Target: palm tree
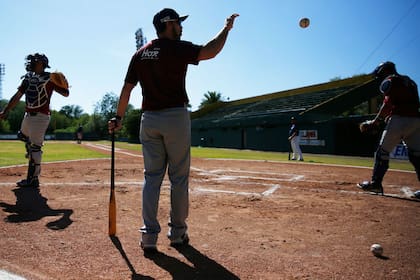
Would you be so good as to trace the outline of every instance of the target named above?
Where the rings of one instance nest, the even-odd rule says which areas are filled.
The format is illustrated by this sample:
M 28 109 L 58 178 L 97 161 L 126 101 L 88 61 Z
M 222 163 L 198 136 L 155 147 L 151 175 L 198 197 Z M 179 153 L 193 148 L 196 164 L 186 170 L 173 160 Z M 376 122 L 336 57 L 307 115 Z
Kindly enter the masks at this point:
M 204 94 L 204 97 L 201 102 L 199 106 L 199 110 L 200 109 L 211 104 L 212 104 L 225 101 L 224 100 L 224 98 L 221 93 L 213 91 L 208 91 L 208 92 Z

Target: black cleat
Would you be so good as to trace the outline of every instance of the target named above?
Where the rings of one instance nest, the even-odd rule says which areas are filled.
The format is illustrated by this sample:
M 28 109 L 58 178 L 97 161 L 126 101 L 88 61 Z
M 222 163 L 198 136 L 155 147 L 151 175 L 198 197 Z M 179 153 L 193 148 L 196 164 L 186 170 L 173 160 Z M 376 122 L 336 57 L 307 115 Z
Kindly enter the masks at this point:
M 33 178 L 30 180 L 25 179 L 20 181 L 16 183 L 18 187 L 26 187 L 35 188 L 39 188 L 39 182 L 38 178 Z
M 188 234 L 185 233 L 180 237 L 176 239 L 172 240 L 171 239 L 170 246 L 175 247 L 180 247 L 185 246 L 189 244 L 189 239 Z
M 383 189 L 382 184 L 368 181 L 363 181 L 365 182 L 359 183 L 358 182 L 357 186 L 364 191 L 374 192 L 375 193 L 383 195 Z
M 140 246 L 144 252 L 144 254 L 153 254 L 158 252 L 156 244 L 145 244 L 142 242 L 140 242 Z

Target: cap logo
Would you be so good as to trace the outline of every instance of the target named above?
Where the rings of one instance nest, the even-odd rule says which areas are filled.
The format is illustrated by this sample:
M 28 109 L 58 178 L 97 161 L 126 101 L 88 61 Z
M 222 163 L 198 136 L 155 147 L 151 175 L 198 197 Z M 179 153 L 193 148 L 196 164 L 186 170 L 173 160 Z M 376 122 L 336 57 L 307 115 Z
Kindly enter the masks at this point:
M 173 18 L 172 20 L 170 16 L 167 16 L 161 19 L 160 20 L 161 24 L 162 23 L 173 20 Z

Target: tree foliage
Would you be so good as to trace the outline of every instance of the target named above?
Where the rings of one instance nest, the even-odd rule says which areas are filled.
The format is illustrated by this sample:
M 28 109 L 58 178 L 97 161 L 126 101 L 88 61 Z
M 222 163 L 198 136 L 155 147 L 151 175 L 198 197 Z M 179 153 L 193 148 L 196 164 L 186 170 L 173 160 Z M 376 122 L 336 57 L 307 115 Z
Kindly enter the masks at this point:
M 59 113 L 62 114 L 71 119 L 76 119 L 80 118 L 83 113 L 83 109 L 78 105 L 65 105 L 67 106 L 63 106 L 60 110 Z
M 199 109 L 212 104 L 225 101 L 225 99 L 222 95 L 221 93 L 214 91 L 208 91 L 208 92 L 204 94 L 204 97 L 201 102 L 199 106 Z
M 21 101 L 20 100 L 16 106 L 15 106 L 13 110 L 9 111 L 7 116 L 7 120 L 9 128 L 9 131 L 6 132 L 16 132 L 20 130 L 21 124 L 22 121 L 25 113 L 25 102 Z M 7 102 L 6 100 L 2 100 L 2 104 L 3 103 L 1 107 L 3 108 L 6 106 Z
M 142 111 L 139 109 L 133 109 L 129 111 L 128 111 L 125 118 L 124 117 L 123 126 L 123 130 L 122 132 L 127 136 L 130 141 L 135 141 L 135 142 L 139 141 L 139 134 L 140 122 Z
M 94 105 L 94 113 L 91 115 L 84 113 L 80 105 L 65 105 L 59 111 L 51 110 L 51 117 L 49 126 L 47 130 L 47 134 L 55 134 L 57 133 L 74 135 L 79 126 L 83 127 L 84 134 L 96 139 L 104 139 L 108 138 L 107 124 L 109 119 L 115 116 L 119 97 L 112 92 L 108 92 Z M 118 133 L 118 137 L 126 138 L 132 141 L 138 141 L 139 128 L 140 118 L 142 113 L 140 109 L 134 109 L 133 105 L 129 104 L 124 118 L 123 129 Z M 25 114 L 25 102 L 20 101 L 16 107 L 8 113 L 7 119 L 0 121 L 0 133 L 9 133 L 14 134 L 20 130 L 22 120 Z M 8 100 L 0 100 L 0 110 L 7 105 Z

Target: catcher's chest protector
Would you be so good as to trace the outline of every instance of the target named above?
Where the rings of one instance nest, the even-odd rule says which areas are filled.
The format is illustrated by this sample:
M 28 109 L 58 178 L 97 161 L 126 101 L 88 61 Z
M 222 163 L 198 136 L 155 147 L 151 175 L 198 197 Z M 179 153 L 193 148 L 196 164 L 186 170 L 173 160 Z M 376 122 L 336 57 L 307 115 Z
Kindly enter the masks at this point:
M 26 74 L 24 81 L 27 85 L 25 93 L 26 97 L 26 104 L 27 108 L 32 109 L 36 109 L 41 107 L 47 103 L 49 99 L 46 88 L 46 84 L 47 84 L 50 78 L 50 73 L 45 72 L 39 75 L 38 74 L 30 73 Z

